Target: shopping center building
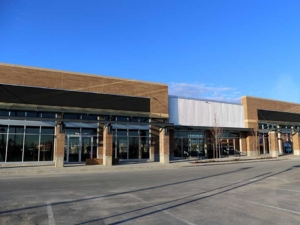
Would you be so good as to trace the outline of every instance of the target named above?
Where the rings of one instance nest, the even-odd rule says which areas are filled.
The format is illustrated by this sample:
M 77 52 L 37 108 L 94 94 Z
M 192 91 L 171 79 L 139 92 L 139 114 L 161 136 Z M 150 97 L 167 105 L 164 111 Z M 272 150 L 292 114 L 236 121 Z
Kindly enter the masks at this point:
M 60 167 L 67 163 L 78 163 L 101 164 L 110 166 L 120 160 L 129 161 L 159 161 L 166 164 L 171 160 L 187 157 L 206 158 L 224 157 L 230 155 L 246 155 L 251 156 L 268 155 L 276 157 L 283 154 L 294 154 L 299 155 L 300 143 L 299 137 L 300 121 L 300 104 L 250 97 L 241 97 L 241 104 L 189 98 L 168 95 L 168 85 L 156 83 L 102 76 L 13 65 L 9 64 L 0 64 L 0 163 L 55 162 L 56 167 Z M 218 142 L 215 141 L 218 133 Z

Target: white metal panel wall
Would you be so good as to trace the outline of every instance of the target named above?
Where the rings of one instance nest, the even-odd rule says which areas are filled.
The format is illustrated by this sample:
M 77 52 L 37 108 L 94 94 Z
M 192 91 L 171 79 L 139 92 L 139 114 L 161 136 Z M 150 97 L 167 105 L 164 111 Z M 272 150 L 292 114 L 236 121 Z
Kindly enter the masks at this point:
M 182 98 L 173 96 L 169 96 L 169 110 L 170 122 L 176 125 L 193 126 L 206 126 L 213 127 L 211 126 L 229 127 L 244 128 L 244 110 L 242 105 L 238 104 L 231 103 L 217 102 L 206 100 L 199 100 Z

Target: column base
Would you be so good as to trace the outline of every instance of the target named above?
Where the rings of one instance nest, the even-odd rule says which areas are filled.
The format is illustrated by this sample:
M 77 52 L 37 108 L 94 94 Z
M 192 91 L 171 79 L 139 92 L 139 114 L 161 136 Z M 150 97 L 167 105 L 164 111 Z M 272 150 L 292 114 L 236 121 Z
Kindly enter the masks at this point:
M 170 160 L 174 160 L 174 153 L 170 153 Z
M 160 154 L 160 163 L 169 163 L 169 159 L 171 157 L 167 154 Z
M 160 157 L 159 158 L 159 154 L 150 154 L 150 161 L 159 161 Z
M 255 157 L 259 156 L 259 152 L 255 151 L 247 151 L 247 156 L 254 157 Z
M 300 155 L 300 150 L 294 150 L 294 155 Z
M 103 159 L 103 165 L 106 166 L 112 166 L 112 156 L 105 156 L 104 154 Z
M 277 159 L 278 155 L 278 151 L 270 151 L 271 158 L 272 157 L 276 157 Z
M 64 157 L 55 157 L 55 167 L 60 168 L 64 167 Z

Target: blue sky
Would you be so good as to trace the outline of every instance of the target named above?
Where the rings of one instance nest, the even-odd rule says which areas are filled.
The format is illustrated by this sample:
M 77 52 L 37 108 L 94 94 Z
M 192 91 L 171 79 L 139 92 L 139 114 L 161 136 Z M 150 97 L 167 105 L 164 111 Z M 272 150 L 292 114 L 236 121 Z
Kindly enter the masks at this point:
M 169 84 L 170 94 L 230 101 L 238 101 L 240 96 L 249 95 L 288 101 L 300 102 L 299 84 L 300 80 L 300 1 L 253 0 L 249 1 L 212 0 L 208 1 L 196 0 L 91 0 L 87 1 L 71 0 L 0 0 L 0 62 L 104 75 L 164 83 Z

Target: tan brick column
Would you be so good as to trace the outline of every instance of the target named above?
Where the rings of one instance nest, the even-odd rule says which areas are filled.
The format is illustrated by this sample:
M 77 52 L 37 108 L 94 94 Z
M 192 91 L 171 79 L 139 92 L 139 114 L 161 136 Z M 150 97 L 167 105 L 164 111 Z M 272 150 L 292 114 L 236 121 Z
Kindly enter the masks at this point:
M 66 135 L 64 130 L 61 134 L 61 124 L 60 126 L 58 122 L 55 127 L 55 144 L 54 155 L 55 167 L 63 167 L 64 165 L 65 144 L 65 139 Z M 62 115 L 58 114 L 57 117 L 58 118 L 62 118 Z
M 273 157 L 278 157 L 278 149 L 279 151 L 278 144 L 278 140 L 276 132 L 272 131 L 274 132 L 269 132 L 270 150 L 270 155 Z
M 150 136 L 151 134 L 150 141 L 150 160 L 153 161 L 159 161 L 159 128 L 155 126 L 151 126 L 150 129 Z
M 299 132 L 295 132 L 297 133 L 294 133 L 292 137 L 293 143 L 293 149 L 294 155 L 300 155 L 300 143 Z
M 104 125 L 99 123 L 98 126 L 97 133 L 98 137 L 96 138 L 98 138 L 97 151 L 97 159 L 103 159 L 103 142 L 104 138 L 103 137 Z
M 174 145 L 175 147 L 174 142 L 174 129 L 170 129 L 169 132 L 169 138 L 170 154 L 170 160 L 173 160 L 174 158 Z
M 256 140 L 257 140 L 253 133 L 252 132 L 248 132 L 248 133 L 246 137 L 247 147 L 247 156 L 256 157 L 259 155 L 259 150 L 257 149 L 255 149 L 256 144 Z
M 159 134 L 159 148 L 160 156 L 159 154 L 160 159 L 160 163 L 169 163 L 170 153 L 170 144 L 169 133 L 166 134 L 165 129 L 166 128 L 161 128 Z
M 282 155 L 283 153 L 283 148 L 282 133 L 280 132 L 278 132 L 278 143 L 279 155 Z
M 247 153 L 247 145 L 245 132 L 241 132 L 240 135 L 240 151 L 244 153 Z
M 108 132 L 108 127 L 104 127 L 103 132 L 103 165 L 106 166 L 112 166 L 112 162 L 113 140 L 113 134 Z

